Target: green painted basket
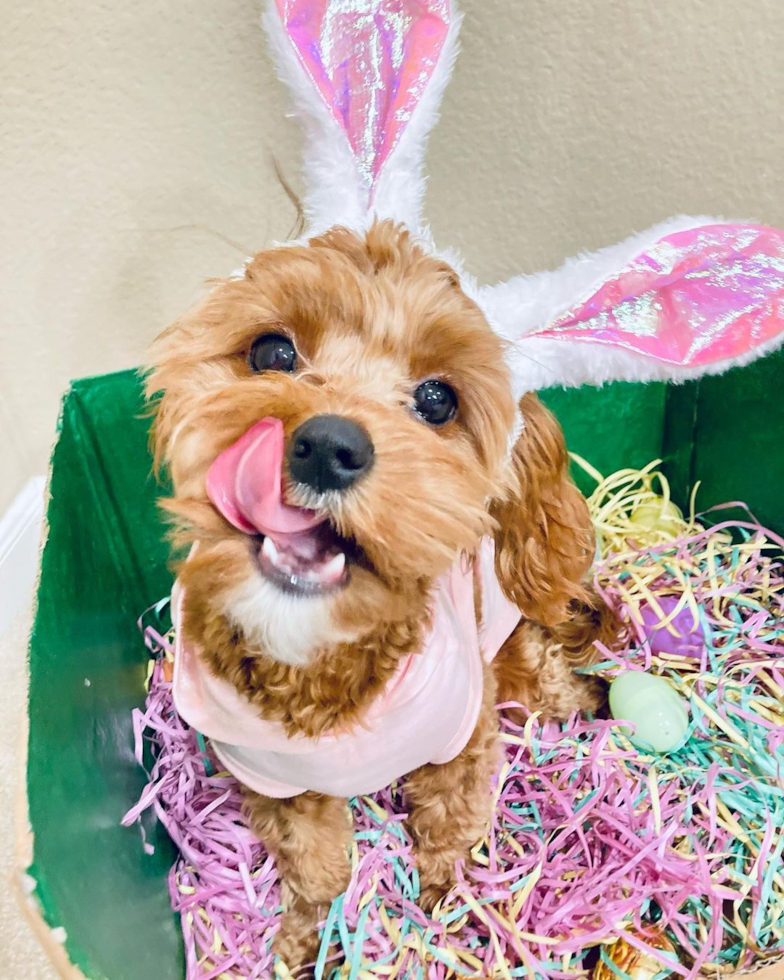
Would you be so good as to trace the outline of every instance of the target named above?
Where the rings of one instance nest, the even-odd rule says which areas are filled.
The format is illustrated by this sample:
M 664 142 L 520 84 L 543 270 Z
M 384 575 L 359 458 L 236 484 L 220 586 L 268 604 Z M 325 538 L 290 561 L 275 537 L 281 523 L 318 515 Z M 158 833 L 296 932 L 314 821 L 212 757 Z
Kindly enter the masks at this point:
M 139 380 L 132 371 L 76 381 L 65 398 L 58 442 L 52 459 L 47 541 L 43 552 L 36 618 L 30 646 L 29 748 L 27 774 L 27 801 L 32 838 L 24 837 L 27 900 L 39 918 L 40 932 L 64 975 L 99 980 L 180 980 L 185 974 L 179 926 L 168 902 L 167 875 L 174 856 L 167 835 L 151 823 L 146 830 L 156 852 L 145 855 L 137 828 L 123 829 L 119 820 L 140 794 L 144 779 L 132 753 L 131 709 L 143 703 L 147 659 L 135 622 L 143 610 L 168 592 L 171 585 L 164 531 L 155 504 L 160 489 L 153 480 Z M 744 499 L 762 524 L 784 532 L 784 351 L 750 367 L 679 386 L 616 384 L 603 388 L 545 392 L 544 399 L 563 423 L 569 446 L 605 474 L 663 457 L 676 501 L 684 505 L 695 478 L 701 479 L 700 506 Z M 759 972 L 759 980 L 782 980 L 784 969 L 780 964 Z

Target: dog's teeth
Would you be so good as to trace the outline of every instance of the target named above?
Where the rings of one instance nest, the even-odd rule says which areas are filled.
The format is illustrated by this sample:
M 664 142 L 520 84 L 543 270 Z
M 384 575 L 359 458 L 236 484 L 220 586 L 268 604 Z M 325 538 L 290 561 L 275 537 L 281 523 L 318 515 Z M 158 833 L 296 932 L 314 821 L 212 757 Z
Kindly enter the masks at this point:
M 339 552 L 327 563 L 321 571 L 319 576 L 322 580 L 330 582 L 335 581 L 342 575 L 345 567 L 346 558 L 344 552 Z
M 264 539 L 262 546 L 262 553 L 270 562 L 275 568 L 280 568 L 282 564 L 282 559 L 271 537 L 267 536 Z
M 265 536 L 262 546 L 262 552 L 271 562 L 275 563 L 275 561 L 278 557 L 277 549 L 271 537 Z
M 346 555 L 340 551 L 322 564 L 317 561 L 309 567 L 305 559 L 300 555 L 295 555 L 293 559 L 285 548 L 280 551 L 270 536 L 265 536 L 262 542 L 261 553 L 266 563 L 285 575 L 292 589 L 296 590 L 308 586 L 327 586 L 338 582 L 342 577 L 346 564 Z

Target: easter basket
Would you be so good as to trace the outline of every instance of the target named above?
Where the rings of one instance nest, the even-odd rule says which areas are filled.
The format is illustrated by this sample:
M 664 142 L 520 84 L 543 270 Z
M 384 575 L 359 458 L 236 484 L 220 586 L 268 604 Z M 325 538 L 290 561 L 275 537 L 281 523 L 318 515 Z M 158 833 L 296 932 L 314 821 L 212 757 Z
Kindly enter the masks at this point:
M 27 776 L 27 814 L 20 840 L 19 888 L 44 941 L 65 975 L 97 980 L 180 980 L 185 974 L 185 956 L 179 923 L 170 906 L 168 878 L 177 855 L 161 825 L 147 813 L 142 817 L 146 849 L 136 828 L 121 827 L 121 818 L 143 792 L 147 778 L 134 757 L 133 710 L 143 707 L 149 659 L 136 626 L 140 613 L 171 589 L 166 547 L 155 501 L 160 489 L 153 481 L 138 379 L 130 372 L 75 382 L 64 403 L 60 435 L 52 460 L 48 525 L 30 653 L 30 722 Z M 784 435 L 784 419 L 777 393 L 784 379 L 784 356 L 778 354 L 744 370 L 682 386 L 616 384 L 600 390 L 582 389 L 545 395 L 564 426 L 570 446 L 607 473 L 663 454 L 676 499 L 686 510 L 695 471 L 707 475 L 699 491 L 703 508 L 729 500 L 745 500 L 760 522 L 781 532 L 784 516 L 776 487 L 784 483 L 784 457 L 775 449 Z M 759 964 L 757 980 L 781 980 L 782 964 Z M 685 428 L 681 409 L 686 400 L 694 407 Z M 579 470 L 575 473 L 587 492 L 593 483 Z M 765 417 L 765 428 L 748 423 Z

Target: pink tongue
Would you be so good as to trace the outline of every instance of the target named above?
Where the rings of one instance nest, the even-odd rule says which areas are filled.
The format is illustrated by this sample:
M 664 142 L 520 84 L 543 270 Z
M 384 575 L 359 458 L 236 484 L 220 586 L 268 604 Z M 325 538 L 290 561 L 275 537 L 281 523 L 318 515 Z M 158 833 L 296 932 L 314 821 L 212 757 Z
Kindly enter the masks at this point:
M 256 423 L 230 447 L 222 452 L 211 464 L 206 477 L 207 495 L 214 506 L 232 525 L 248 534 L 283 535 L 297 534 L 320 524 L 324 519 L 312 511 L 288 506 L 282 502 L 283 425 L 280 419 L 268 417 Z

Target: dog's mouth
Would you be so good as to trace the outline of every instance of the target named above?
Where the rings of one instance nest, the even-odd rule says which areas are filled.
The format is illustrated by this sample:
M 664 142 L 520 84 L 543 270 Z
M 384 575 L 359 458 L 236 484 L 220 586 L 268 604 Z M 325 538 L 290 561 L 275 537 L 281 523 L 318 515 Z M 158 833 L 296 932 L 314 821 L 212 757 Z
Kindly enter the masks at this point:
M 213 460 L 206 475 L 207 496 L 215 508 L 232 526 L 250 537 L 252 553 L 261 575 L 285 592 L 300 596 L 315 596 L 335 591 L 349 584 L 351 565 L 362 564 L 372 569 L 363 551 L 353 539 L 340 535 L 320 506 L 310 507 L 286 501 L 282 476 L 284 447 L 283 425 L 279 418 L 267 417 L 260 420 Z
M 285 592 L 299 596 L 312 596 L 328 594 L 346 586 L 350 580 L 351 566 L 358 564 L 367 564 L 364 554 L 355 542 L 338 534 L 329 522 L 325 521 L 313 528 L 294 533 L 258 536 L 254 538 L 257 564 L 262 575 Z

